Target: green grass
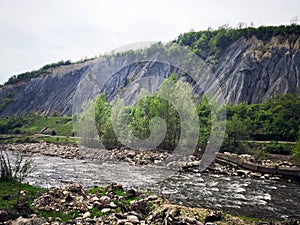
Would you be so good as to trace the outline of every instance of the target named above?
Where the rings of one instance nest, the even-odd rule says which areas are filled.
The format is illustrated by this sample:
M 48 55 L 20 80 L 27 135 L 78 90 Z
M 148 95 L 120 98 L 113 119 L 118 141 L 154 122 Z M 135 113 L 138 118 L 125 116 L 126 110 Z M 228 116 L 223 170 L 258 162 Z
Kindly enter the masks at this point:
M 119 213 L 121 211 L 120 208 L 114 209 L 110 210 L 112 211 L 106 212 L 102 212 L 101 209 L 97 208 L 98 207 L 94 207 L 90 210 L 91 216 L 91 218 L 98 217 L 100 217 L 104 215 L 108 215 L 114 213 Z
M 6 137 L 0 136 L 0 143 L 8 144 L 17 143 L 25 143 L 38 142 L 43 140 L 44 141 L 48 143 L 61 144 L 69 144 L 76 145 L 77 143 L 76 139 L 68 137 L 64 137 L 48 136 L 41 136 L 23 135 L 5 135 L 5 136 Z
M 53 129 L 56 133 L 56 135 L 65 136 L 72 136 L 72 127 L 73 129 L 72 121 L 72 117 L 70 116 L 57 117 L 29 116 L 23 117 L 0 117 L 0 133 L 5 134 L 25 134 L 27 135 L 38 134 L 43 128 L 48 127 L 50 131 L 50 133 Z
M 57 135 L 66 136 L 71 136 L 72 134 L 72 119 L 70 116 L 58 117 L 43 117 L 37 116 L 39 117 L 25 117 L 24 120 L 24 125 L 18 129 L 26 133 L 33 134 L 40 133 L 41 130 L 46 127 L 49 127 L 50 131 L 55 130 L 55 131 Z
M 47 137 L 39 137 L 32 139 L 36 141 L 43 140 L 48 143 L 63 144 L 71 144 L 75 145 L 77 143 L 76 140 L 76 139 L 66 137 L 66 138 L 51 136 Z
M 16 208 L 17 203 L 25 203 L 31 206 L 35 198 L 39 196 L 43 192 L 45 192 L 45 189 L 37 187 L 32 186 L 28 184 L 22 184 L 15 182 L 0 182 L 0 209 L 7 210 L 14 219 L 20 215 L 25 216 L 29 216 L 26 214 L 30 212 L 19 212 Z M 18 194 L 20 189 L 22 192 L 18 200 Z
M 40 217 L 42 217 L 46 219 L 50 217 L 54 220 L 57 218 L 60 218 L 60 221 L 63 222 L 67 222 L 71 220 L 73 220 L 78 217 L 79 217 L 79 215 L 78 211 L 74 210 L 67 212 L 69 213 L 58 212 L 54 210 L 49 210 L 51 211 L 36 211 L 36 214 Z
M 126 196 L 127 194 L 124 190 L 120 189 L 114 189 L 113 191 L 116 195 L 120 197 L 121 196 Z
M 239 216 L 240 218 L 246 221 L 248 221 L 252 222 L 257 223 L 263 220 L 261 219 L 256 218 L 252 217 L 244 216 Z

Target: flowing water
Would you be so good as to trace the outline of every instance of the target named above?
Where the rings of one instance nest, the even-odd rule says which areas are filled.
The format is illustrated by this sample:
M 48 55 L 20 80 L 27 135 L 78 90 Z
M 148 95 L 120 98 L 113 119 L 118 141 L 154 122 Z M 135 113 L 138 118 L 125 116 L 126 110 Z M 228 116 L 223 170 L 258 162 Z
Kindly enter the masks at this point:
M 160 167 L 139 167 L 123 163 L 110 162 L 110 161 L 65 159 L 53 157 L 33 155 L 32 157 L 35 170 L 27 180 L 30 184 L 48 188 L 53 187 L 63 186 L 70 182 L 78 182 L 87 187 L 95 185 L 103 185 L 111 183 L 119 183 L 128 187 L 133 187 L 141 189 L 147 189 L 157 193 L 162 194 L 171 202 L 188 206 L 220 209 L 226 212 L 241 215 L 264 218 L 282 218 L 289 217 L 300 218 L 300 183 L 295 183 L 279 182 L 263 180 L 249 179 L 238 177 L 231 177 L 222 175 L 206 174 L 179 173 L 175 171 Z

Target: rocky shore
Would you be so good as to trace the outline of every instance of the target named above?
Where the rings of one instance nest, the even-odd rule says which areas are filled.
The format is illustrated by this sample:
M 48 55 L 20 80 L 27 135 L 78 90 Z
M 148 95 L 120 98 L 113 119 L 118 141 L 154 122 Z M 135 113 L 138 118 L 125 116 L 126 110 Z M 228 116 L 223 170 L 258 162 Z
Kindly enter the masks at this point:
M 202 224 L 210 225 L 215 224 L 286 224 L 299 224 L 297 221 L 291 220 L 283 222 L 263 222 L 259 223 L 232 216 L 218 211 L 196 208 L 185 207 L 180 205 L 174 205 L 170 203 L 162 197 L 150 193 L 146 191 L 138 191 L 134 189 L 126 188 L 116 184 L 112 184 L 104 188 L 100 187 L 94 187 L 89 190 L 85 190 L 79 183 L 74 183 L 68 186 L 49 190 L 46 193 L 35 199 L 34 203 L 30 208 L 25 206 L 25 210 L 30 210 L 34 209 L 30 218 L 20 218 L 13 220 L 6 211 L 0 210 L 0 224 L 10 224 L 14 225 L 33 224 L 121 224 L 127 225 L 136 224 Z M 176 157 L 172 157 L 169 153 L 162 151 L 136 151 L 125 148 L 110 150 L 108 155 L 107 150 L 81 149 L 75 146 L 69 145 L 63 145 L 49 144 L 45 142 L 39 143 L 11 144 L 0 145 L 0 147 L 6 150 L 23 153 L 27 155 L 37 154 L 70 159 L 70 158 L 85 159 L 106 159 L 105 157 L 139 166 L 168 166 L 170 159 L 176 160 Z M 231 176 L 254 177 L 260 179 L 281 179 L 281 176 L 264 173 L 260 174 L 240 167 L 232 161 L 237 159 L 247 163 L 258 164 L 272 168 L 286 167 L 292 169 L 297 168 L 289 162 L 276 162 L 278 166 L 274 167 L 274 162 L 267 160 L 260 161 L 249 155 L 242 155 L 238 156 L 230 153 L 224 153 L 217 156 L 215 162 L 204 172 L 211 173 L 221 173 Z M 193 156 L 191 156 L 180 162 L 182 172 L 191 172 L 196 173 L 200 172 L 198 168 L 200 160 Z M 100 152 L 104 154 L 94 154 Z
M 183 159 L 164 151 L 155 150 L 151 151 L 139 151 L 130 149 L 123 147 L 121 149 L 105 150 L 82 148 L 71 145 L 64 145 L 50 144 L 42 141 L 38 143 L 6 144 L 2 144 L 1 148 L 11 151 L 17 152 L 29 155 L 33 154 L 37 154 L 49 156 L 58 157 L 69 159 L 86 159 L 115 160 L 129 163 L 133 165 L 142 166 L 149 166 L 153 165 L 160 166 L 174 167 L 180 171 L 187 172 L 199 173 L 200 159 L 194 156 L 190 156 Z M 290 181 L 295 180 L 300 181 L 300 168 L 288 161 L 282 160 L 272 161 L 267 159 L 265 160 L 258 159 L 251 155 L 245 154 L 239 155 L 226 152 L 224 153 L 218 153 L 214 162 L 206 170 L 201 172 L 224 174 L 230 176 L 234 176 L 249 177 L 257 179 L 262 179 L 277 180 L 284 179 Z
M 120 185 L 116 184 L 112 184 L 106 187 L 96 187 L 86 190 L 78 183 L 73 183 L 65 187 L 49 190 L 36 199 L 31 207 L 27 206 L 24 210 L 31 210 L 33 214 L 26 218 L 20 217 L 16 219 L 12 220 L 8 211 L 0 210 L 0 223 L 10 225 L 48 225 L 53 224 L 57 225 L 74 224 L 92 224 L 133 225 L 139 224 L 176 225 L 213 225 L 218 224 L 222 225 L 229 224 L 254 224 L 277 225 L 291 225 L 298 224 L 297 221 L 291 220 L 283 222 L 262 222 L 254 223 L 250 220 L 246 220 L 235 216 L 224 214 L 220 211 L 215 211 L 198 208 L 193 208 L 176 205 L 171 204 L 163 198 L 146 191 L 138 191 L 134 189 L 126 189 Z

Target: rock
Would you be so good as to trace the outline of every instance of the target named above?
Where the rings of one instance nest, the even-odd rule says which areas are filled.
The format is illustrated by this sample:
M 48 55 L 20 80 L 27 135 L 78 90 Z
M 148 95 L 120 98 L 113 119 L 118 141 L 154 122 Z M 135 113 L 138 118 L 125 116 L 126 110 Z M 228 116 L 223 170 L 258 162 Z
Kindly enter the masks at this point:
M 187 217 L 184 219 L 184 223 L 185 222 L 189 224 L 198 225 L 202 225 L 204 224 L 200 222 L 193 218 Z
M 10 218 L 8 213 L 6 213 L 8 212 L 4 210 L 0 210 L 0 222 L 4 222 L 9 220 Z
M 99 200 L 100 202 L 100 206 L 103 207 L 108 206 L 110 204 L 111 198 L 107 196 L 101 196 Z
M 127 221 L 123 224 L 126 225 L 133 225 L 133 223 Z
M 98 201 L 100 200 L 98 197 L 94 196 L 93 198 L 92 196 L 92 201 L 95 201 L 93 202 Z
M 128 221 L 132 223 L 137 223 L 135 224 L 139 223 L 139 220 L 137 216 L 133 215 L 128 215 L 127 218 Z
M 264 178 L 261 173 L 256 172 L 252 172 L 251 174 L 250 172 L 250 176 L 257 178 L 259 178 L 263 179 Z
M 158 196 L 154 194 L 153 194 L 149 196 L 148 195 L 148 200 L 153 201 L 153 200 L 157 200 L 158 198 Z
M 135 189 L 129 189 L 128 191 L 127 189 L 128 197 L 129 198 L 133 198 L 137 196 L 137 193 Z
M 133 202 L 130 207 L 131 210 L 138 212 L 141 214 L 146 215 L 149 211 L 148 203 L 147 199 L 141 199 L 141 200 Z
M 239 176 L 247 176 L 250 172 L 251 171 L 245 170 L 240 170 L 242 169 L 236 171 Z
M 27 218 L 19 217 L 19 218 L 13 221 L 12 221 L 11 225 L 42 225 L 46 223 L 47 222 L 43 219 L 39 218 Z
M 172 209 L 169 214 L 169 215 L 174 218 L 180 216 L 181 211 L 180 208 L 174 208 L 176 209 Z
M 223 82 L 222 90 L 220 87 L 211 95 L 216 96 L 222 91 L 225 99 L 225 103 L 232 102 L 236 103 L 243 102 L 252 103 L 263 102 L 266 98 L 275 96 L 281 94 L 291 92 L 299 87 L 299 49 L 291 44 L 284 44 L 288 38 L 282 38 L 285 40 L 278 40 L 282 37 L 274 37 L 278 42 L 268 42 L 260 44 L 262 41 L 253 36 L 250 38 L 241 38 L 229 45 L 221 55 L 216 64 L 207 57 L 207 64 L 215 64 L 212 77 L 218 77 L 218 79 L 208 84 L 214 91 L 214 87 L 219 87 L 219 81 Z M 0 99 L 5 99 L 6 94 L 14 94 L 12 102 L 5 107 L 1 112 L 1 116 L 9 116 L 17 114 L 25 114 L 29 112 L 35 111 L 45 115 L 51 115 L 56 109 L 60 109 L 61 115 L 72 115 L 72 96 L 74 96 L 78 83 L 82 80 L 83 76 L 91 71 L 95 74 L 101 75 L 101 70 L 109 70 L 113 68 L 118 68 L 118 65 L 126 64 L 127 59 L 112 56 L 110 59 L 100 60 L 90 60 L 82 63 L 60 66 L 51 69 L 51 76 L 47 76 L 48 71 L 42 72 L 41 76 L 18 85 L 6 85 L 0 89 Z M 104 78 L 108 80 L 105 85 L 108 99 L 113 99 L 124 86 L 125 81 L 132 77 L 140 79 L 151 75 L 163 78 L 168 78 L 172 72 L 179 72 L 168 63 L 157 63 L 153 57 L 155 63 L 133 63 L 129 64 L 126 70 L 122 70 L 109 77 Z M 82 87 L 82 92 L 91 97 L 95 87 L 98 87 L 102 80 L 93 80 L 95 86 L 91 87 L 88 85 Z M 126 100 L 133 99 L 139 94 L 140 89 L 139 85 L 131 87 Z M 148 90 L 157 90 L 159 86 L 160 82 L 151 82 L 150 86 Z M 194 87 L 196 92 L 203 89 Z M 141 74 L 135 74 L 141 71 L 145 71 Z M 32 96 L 38 96 L 38 98 L 32 98 Z M 204 86 L 204 89 L 209 88 Z M 85 80 L 88 82 L 92 80 Z
M 118 207 L 114 202 L 110 202 L 109 206 L 112 208 L 117 208 Z
M 68 191 L 74 192 L 77 193 L 81 193 L 82 191 L 82 186 L 78 183 L 72 183 L 74 184 L 70 184 L 66 189 Z
M 111 211 L 111 208 L 104 208 L 100 211 L 103 213 L 107 213 Z
M 91 217 L 91 213 L 89 212 L 87 212 L 82 215 L 82 216 L 84 219 L 87 218 Z
M 208 222 L 212 222 L 222 220 L 222 212 L 220 211 L 216 211 L 212 212 L 208 212 L 205 218 L 205 222 L 207 223 Z
M 130 151 L 126 152 L 126 157 L 130 158 L 134 158 L 136 155 L 137 154 L 133 151 Z

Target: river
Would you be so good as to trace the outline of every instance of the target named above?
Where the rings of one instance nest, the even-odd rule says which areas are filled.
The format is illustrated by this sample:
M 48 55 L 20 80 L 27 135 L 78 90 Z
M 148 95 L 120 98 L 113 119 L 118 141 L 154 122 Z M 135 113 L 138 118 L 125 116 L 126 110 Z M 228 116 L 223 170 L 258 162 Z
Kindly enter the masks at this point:
M 288 218 L 286 217 L 300 218 L 300 184 L 277 181 L 260 180 L 237 177 L 231 177 L 223 175 L 209 174 L 181 173 L 166 168 L 150 166 L 141 167 L 118 162 L 86 159 L 87 160 L 66 159 L 55 157 L 36 155 L 31 156 L 35 170 L 26 181 L 30 184 L 48 188 L 63 186 L 70 182 L 78 182 L 87 188 L 96 185 L 105 185 L 111 183 L 118 183 L 128 187 L 133 187 L 141 189 L 147 189 L 157 193 L 162 194 L 171 202 L 188 206 L 220 209 L 231 214 L 263 218 Z M 11 152 L 7 153 L 13 157 Z

